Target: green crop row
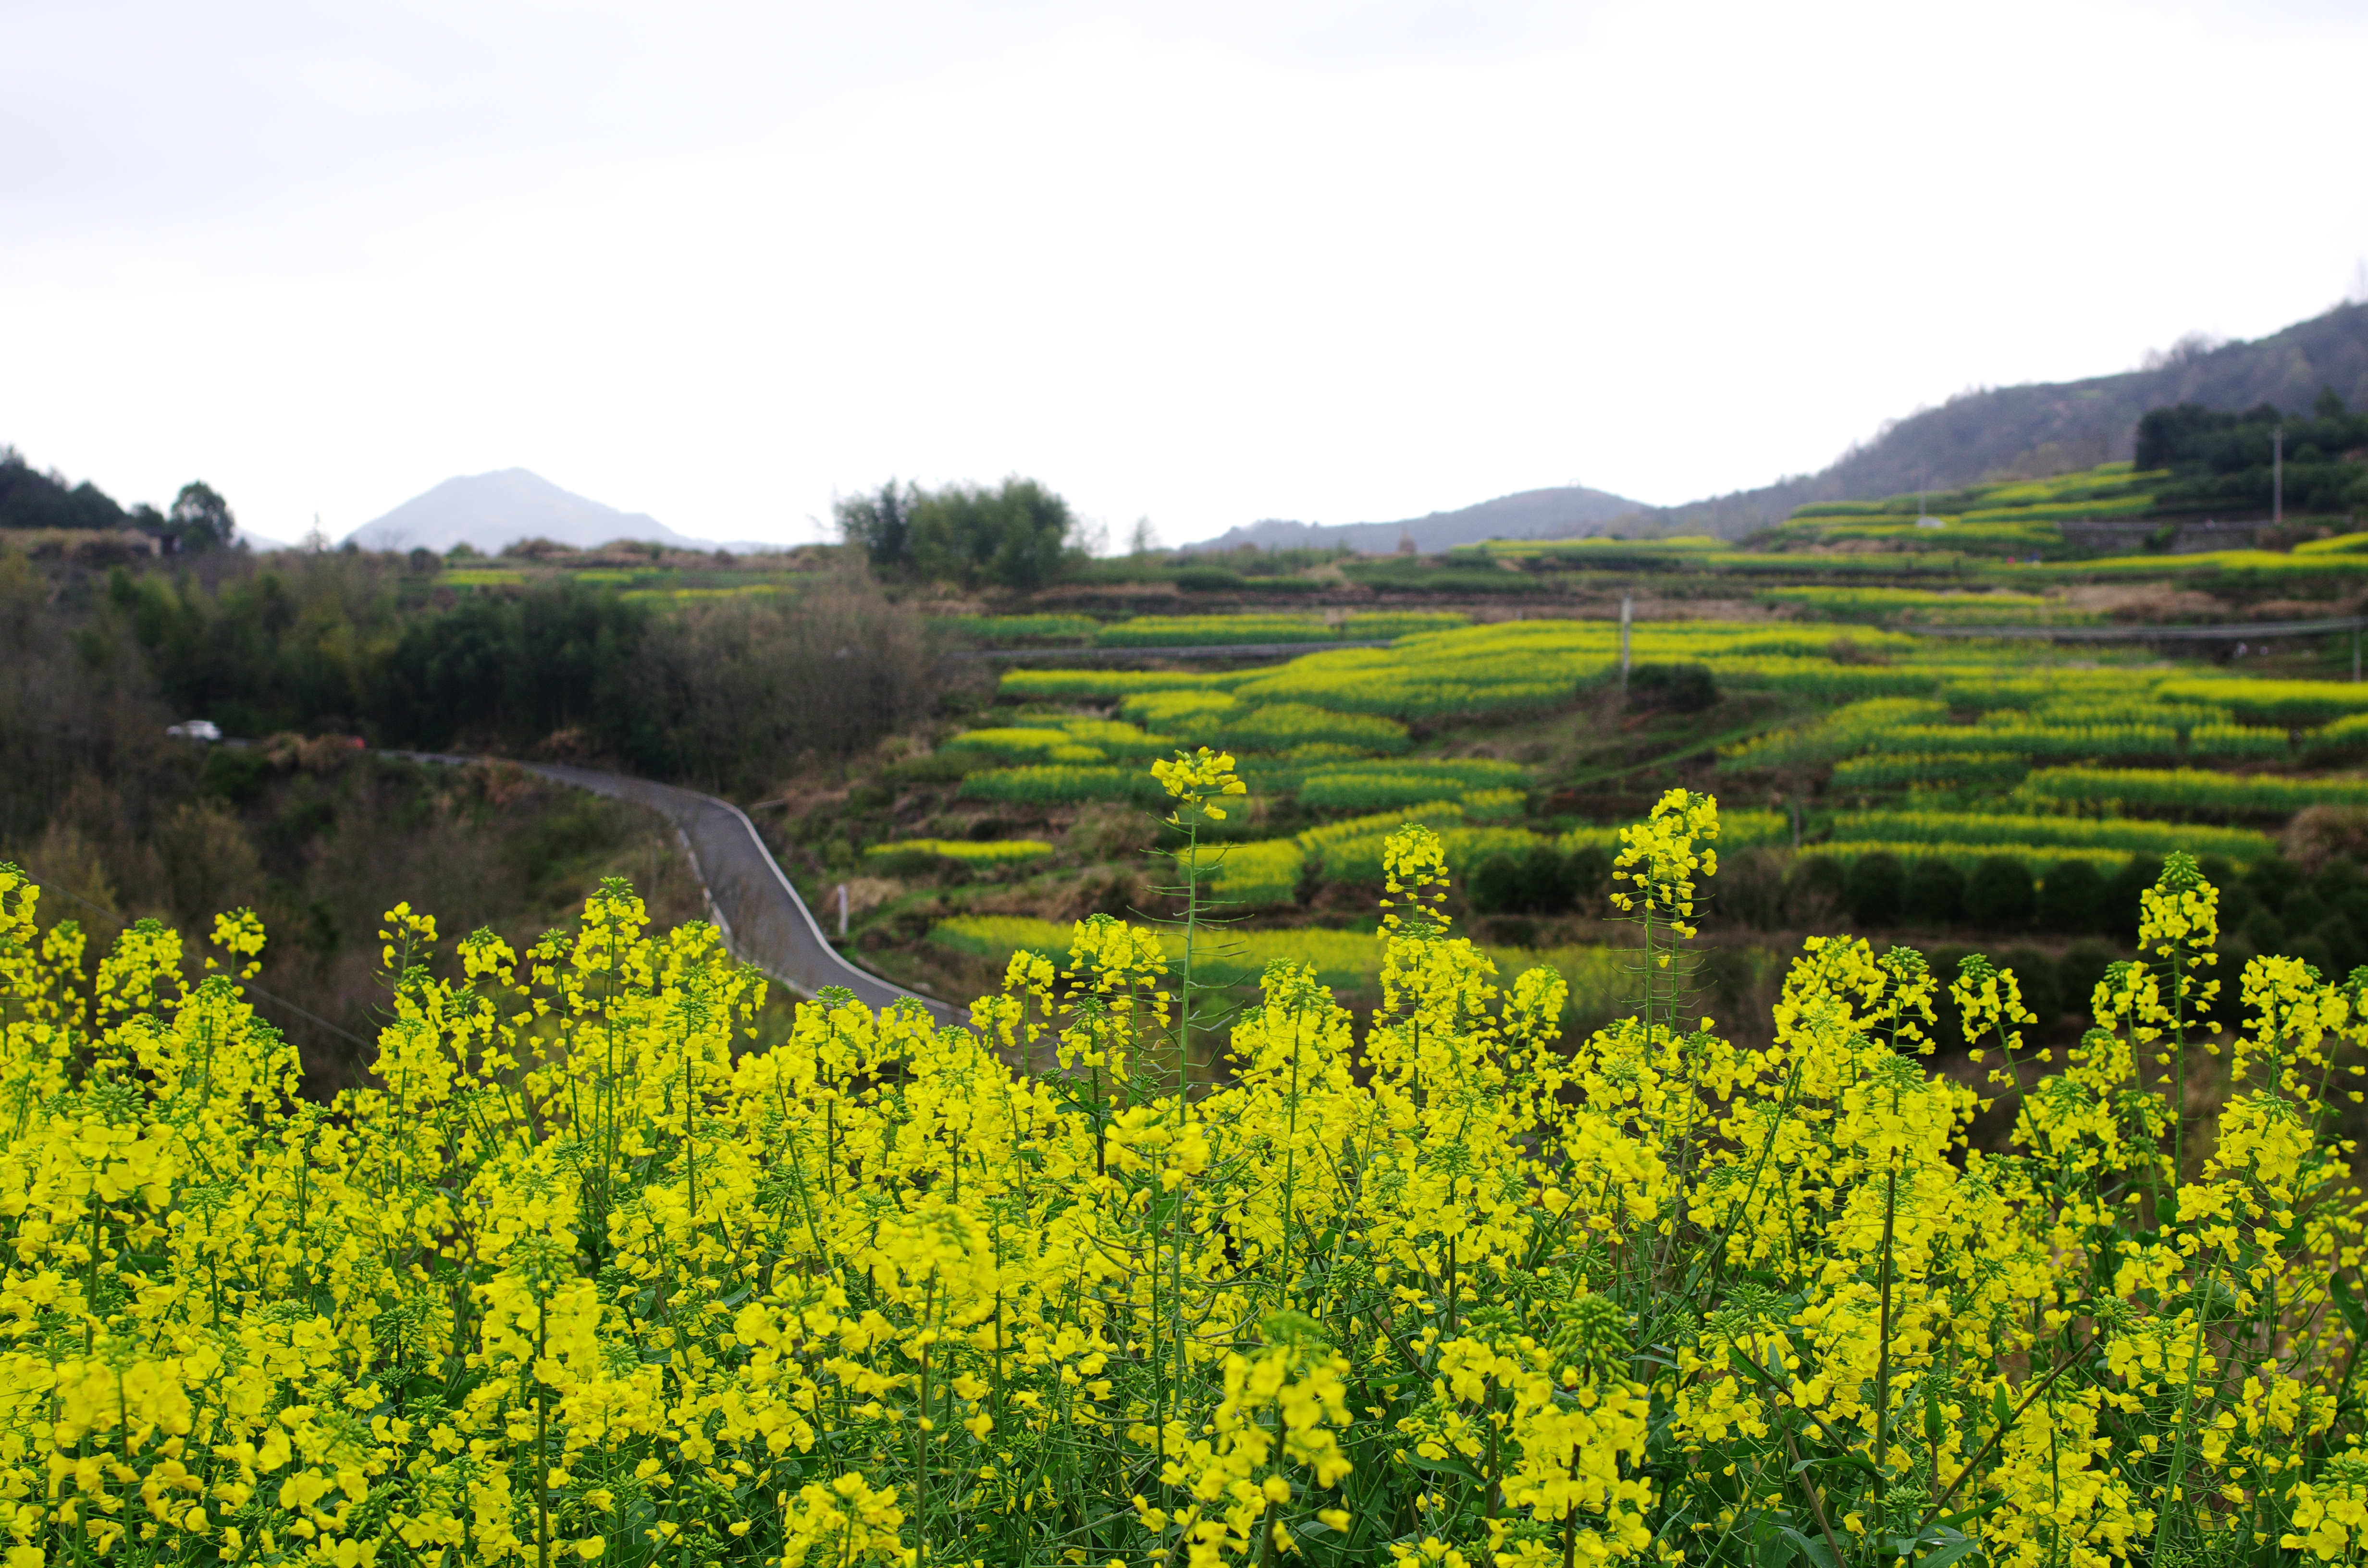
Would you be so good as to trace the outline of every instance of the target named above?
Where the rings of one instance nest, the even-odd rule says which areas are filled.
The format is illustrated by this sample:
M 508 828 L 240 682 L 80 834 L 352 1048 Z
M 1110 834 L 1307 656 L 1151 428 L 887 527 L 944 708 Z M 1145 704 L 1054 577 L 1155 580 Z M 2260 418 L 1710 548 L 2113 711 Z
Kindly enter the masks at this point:
M 2291 753 L 2291 737 L 2285 729 L 2218 723 L 2199 725 L 2188 734 L 2188 755 L 2198 757 L 2283 758 Z
M 1527 770 L 1518 765 L 1487 759 L 1466 758 L 1353 764 L 1308 775 L 1297 792 L 1302 805 L 1326 809 L 1385 810 L 1465 790 L 1494 790 L 1527 781 Z
M 1658 555 L 1684 558 L 1727 551 L 1731 542 L 1705 534 L 1651 540 L 1617 540 L 1601 536 L 1560 540 L 1489 540 L 1473 545 L 1452 547 L 1447 553 L 1452 558 L 1469 556 L 1497 559 L 1538 559 L 1583 561 L 1590 556 L 1637 556 Z
M 2089 695 L 2052 698 L 2030 707 L 2030 719 L 2049 726 L 2137 724 L 2169 727 L 2186 734 L 2200 726 L 2228 725 L 2232 720 L 2227 709 L 2203 705 L 2159 702 L 2145 697 L 2117 694 L 2112 696 Z M 1982 715 L 1985 722 L 2009 722 L 2010 709 L 1992 710 Z
M 2230 550 L 2172 555 L 2138 555 L 2063 563 L 2055 571 L 2114 576 L 2190 575 L 2211 574 L 2258 580 L 2287 579 L 2337 581 L 2368 573 L 2368 558 L 2351 552 L 2287 553 L 2262 550 Z
M 865 852 L 869 858 L 883 858 L 909 854 L 928 855 L 970 864 L 993 864 L 1014 863 L 1052 854 L 1052 845 L 1033 839 L 976 841 L 917 838 L 871 846 Z
M 1791 819 L 1782 812 L 1750 809 L 1720 812 L 1720 835 L 1713 846 L 1724 855 L 1759 845 L 1789 841 L 1792 832 Z M 1615 855 L 1621 847 L 1618 826 L 1580 826 L 1565 832 L 1555 840 L 1556 846 L 1566 853 L 1584 848 L 1596 848 Z
M 1032 762 L 1097 765 L 1109 760 L 1104 750 L 1077 741 L 1064 728 L 986 728 L 964 732 L 943 742 L 942 750 L 976 753 L 1005 759 L 1022 759 Z
M 1263 613 L 1197 616 L 1141 616 L 1099 629 L 1096 644 L 1108 647 L 1191 646 L 1380 640 L 1469 625 L 1469 617 L 1460 612 L 1355 612 L 1328 622 L 1317 615 Z
M 2328 748 L 2349 747 L 2368 744 L 2368 712 L 2333 721 L 2308 735 L 2308 742 L 2314 745 Z
M 1046 805 L 1094 801 L 1147 798 L 1158 788 L 1146 773 L 1136 769 L 1104 767 L 1050 765 L 1008 768 L 968 774 L 958 790 L 962 798 Z
M 2274 846 L 2267 835 L 2245 829 L 2194 826 L 2136 819 L 2103 819 L 1943 812 L 1896 811 L 1849 814 L 1837 819 L 1832 831 L 1836 841 L 1875 840 L 1889 843 L 1943 843 L 1960 845 L 2073 846 L 2118 850 L 2124 858 L 2131 853 L 2164 854 L 2176 849 L 2247 860 L 2272 852 Z
M 1292 902 L 1308 853 L 1290 838 L 1203 846 L 1196 865 L 1208 879 L 1209 891 L 1218 899 L 1242 904 L 1278 904 Z
M 1492 816 L 1520 806 L 1524 797 L 1516 790 L 1475 790 L 1463 803 L 1427 800 L 1403 810 L 1380 812 L 1312 827 L 1292 838 L 1202 847 L 1199 864 L 1212 869 L 1217 896 L 1245 903 L 1288 903 L 1294 894 L 1303 866 L 1312 861 L 1348 880 L 1377 880 L 1381 844 L 1407 822 L 1420 822 L 1446 835 L 1462 833 L 1466 816 Z M 1460 837 L 1448 839 L 1452 848 L 1497 842 Z M 1540 841 L 1533 835 L 1521 834 L 1516 847 L 1526 848 Z
M 1379 935 L 1310 927 L 1293 929 L 1228 932 L 1215 940 L 1205 937 L 1195 956 L 1195 979 L 1223 985 L 1255 981 L 1273 963 L 1291 962 L 1313 968 L 1317 983 L 1341 992 L 1366 994 L 1376 988 L 1386 944 Z M 1625 990 L 1624 954 L 1611 948 L 1588 946 L 1545 949 L 1486 947 L 1482 949 L 1504 974 L 1550 967 L 1568 984 L 1572 1006 L 1583 1014 L 1608 1009 Z M 928 940 L 950 950 L 1004 962 L 1015 951 L 1030 949 L 1065 966 L 1072 951 L 1075 926 L 1017 916 L 959 916 L 934 926 Z M 1181 932 L 1161 931 L 1158 935 L 1172 965 L 1180 962 L 1184 947 Z
M 2031 759 L 2016 753 L 1881 753 L 1840 761 L 1834 767 L 1830 784 L 1837 790 L 1886 788 L 1922 783 L 1955 784 L 2015 783 L 2030 770 Z
M 1721 749 L 1721 766 L 1737 769 L 1822 765 L 1863 748 L 1886 730 L 1945 718 L 1946 705 L 1928 699 L 1879 698 L 1858 700 L 1807 723 L 1760 734 Z
M 1816 846 L 1815 852 L 1847 863 L 1865 855 L 1884 852 L 1906 863 L 1918 859 L 1942 859 L 1968 873 L 1985 859 L 2003 858 L 2021 861 L 2042 881 L 2049 865 L 2074 860 L 2087 861 L 2101 869 L 2117 869 L 2130 858 L 2126 852 L 2088 846 L 1861 840 L 1846 840 Z
M 1087 637 L 1096 632 L 1099 623 L 1088 617 L 1074 615 L 1038 614 L 1030 615 L 945 617 L 933 622 L 969 638 L 983 641 L 1008 641 L 1030 638 Z
M 998 687 L 1002 696 L 1059 701 L 1070 701 L 1122 696 L 1140 692 L 1208 689 L 1224 690 L 1241 678 L 1240 672 L 1135 671 L 1091 668 L 1065 669 L 1015 669 L 1003 673 Z
M 1832 619 L 1870 621 L 1900 619 L 1951 625 L 2034 622 L 2068 623 L 2096 619 L 2093 612 L 2070 609 L 2060 600 L 2038 595 L 2006 592 L 1948 591 L 1834 585 L 1765 588 L 1755 596 L 1760 602 L 1806 610 Z
M 1542 846 L 1550 846 L 1555 841 L 1518 827 L 1448 826 L 1436 829 L 1452 863 L 1463 876 L 1485 860 L 1502 855 L 1518 855 Z M 1386 841 L 1395 826 L 1323 845 L 1316 855 L 1326 881 L 1378 883 L 1383 879 L 1383 856 Z
M 2029 802 L 2092 803 L 2125 807 L 2181 808 L 2255 814 L 2286 814 L 2317 804 L 2368 805 L 2368 780 L 2336 778 L 2294 778 L 2260 775 L 2238 776 L 2197 769 L 2113 769 L 2063 766 L 2032 772 L 2017 792 L 2017 799 Z
M 1128 698 L 1120 706 L 1125 715 L 1174 733 L 1191 742 L 1235 751 L 1289 751 L 1314 744 L 1347 745 L 1367 754 L 1401 752 L 1409 744 L 1406 726 L 1395 719 L 1369 713 L 1345 713 L 1290 700 L 1255 707 L 1226 693 L 1209 691 L 1150 692 Z
M 1875 750 L 1930 754 L 1952 751 L 2009 753 L 2028 756 L 2176 756 L 2179 750 L 2179 732 L 2167 726 L 2134 724 L 2046 726 L 2026 723 L 1964 725 L 1906 725 L 1875 735 L 1872 743 Z
M 1366 713 L 1343 713 L 1300 703 L 1281 702 L 1257 708 L 1224 726 L 1224 741 L 1228 747 L 1261 751 L 1288 751 L 1315 744 L 1350 746 L 1374 753 L 1402 753 L 1410 744 L 1406 725 L 1394 719 Z
M 1134 725 L 1115 721 L 1064 717 L 1042 722 L 1054 725 L 1077 744 L 1095 747 L 1112 758 L 1123 760 L 1170 756 L 1183 743 L 1176 736 L 1149 733 Z M 1019 722 L 1032 725 L 1035 722 L 1023 720 Z
M 2166 701 L 2186 701 L 2226 708 L 2239 719 L 2294 726 L 2314 725 L 2368 712 L 2368 684 L 2328 681 L 2259 680 L 2220 676 L 2166 679 L 2156 687 L 2156 697 Z

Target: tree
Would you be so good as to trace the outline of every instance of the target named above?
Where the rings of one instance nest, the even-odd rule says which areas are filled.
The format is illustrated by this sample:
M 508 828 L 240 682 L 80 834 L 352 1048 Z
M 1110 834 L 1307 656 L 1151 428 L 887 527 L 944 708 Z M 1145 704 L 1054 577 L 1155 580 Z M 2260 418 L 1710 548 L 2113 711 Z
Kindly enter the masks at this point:
M 2056 863 L 2039 888 L 2036 901 L 2039 924 L 2044 928 L 2072 934 L 2100 932 L 2109 926 L 2108 883 L 2087 860 L 2068 859 Z
M 1039 586 L 1058 574 L 1074 518 L 1067 503 L 1037 482 L 1014 476 L 993 491 L 982 486 L 957 485 L 922 494 L 911 510 L 910 539 L 914 563 L 926 574 L 957 580 L 968 587 L 987 582 L 1020 590 Z
M 2032 915 L 2033 881 L 2021 860 L 2013 857 L 1994 856 L 1980 861 L 1967 884 L 1964 899 L 1965 916 L 1971 924 L 1987 928 L 2012 927 L 2027 924 Z
M 223 497 L 201 481 L 193 481 L 181 488 L 165 520 L 165 536 L 180 550 L 199 551 L 231 544 L 235 531 L 235 520 Z
M 863 548 L 875 570 L 895 570 L 912 565 L 912 517 L 921 494 L 910 483 L 900 486 L 893 477 L 875 494 L 864 494 L 835 502 L 834 519 L 845 542 Z
M 1878 851 L 1860 856 L 1850 867 L 1845 882 L 1845 900 L 1852 921 L 1862 928 L 1889 926 L 1897 920 L 1902 903 L 1904 871 L 1901 863 L 1892 855 Z
M 1903 918 L 1913 924 L 1930 926 L 1946 926 L 1961 918 L 1966 881 L 1954 865 L 1944 859 L 1930 857 L 1915 859 L 1907 875 L 1902 900 Z

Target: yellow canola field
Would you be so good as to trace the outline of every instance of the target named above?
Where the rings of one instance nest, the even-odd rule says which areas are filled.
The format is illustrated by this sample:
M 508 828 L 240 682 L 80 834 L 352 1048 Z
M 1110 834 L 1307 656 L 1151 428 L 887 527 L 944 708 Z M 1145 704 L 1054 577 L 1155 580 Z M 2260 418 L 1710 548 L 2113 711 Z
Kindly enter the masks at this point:
M 50 1562 L 971 1564 L 1425 1563 L 1468 1568 L 1656 1561 L 1766 1564 L 1771 1539 L 1873 1562 L 1950 1538 L 1999 1563 L 2231 1561 L 2262 1542 L 2342 1561 L 2364 1547 L 2359 1406 L 2346 1401 L 2362 1209 L 2336 1122 L 2368 1032 L 2356 994 L 2281 959 L 2254 960 L 2214 1003 L 2215 892 L 2177 856 L 2145 902 L 2141 953 L 2091 998 L 2096 1028 L 2059 1068 L 2024 1047 L 2015 978 L 1981 959 L 1936 978 L 1911 949 L 1814 938 L 1785 977 L 1764 1046 L 1738 1047 L 1687 1004 L 1691 913 L 1716 869 L 1716 802 L 1675 790 L 1621 842 L 1619 901 L 1640 926 L 1625 1017 L 1580 1039 L 1559 1038 L 1568 982 L 1545 967 L 1507 977 L 1438 913 L 1450 869 L 1437 835 L 1412 827 L 1391 840 L 1377 1002 L 1361 1029 L 1304 963 L 1268 966 L 1250 1006 L 1221 1027 L 1195 951 L 1103 916 L 1072 927 L 1065 968 L 1024 951 L 962 1028 L 825 992 L 772 1050 L 736 1051 L 765 988 L 701 924 L 656 933 L 621 882 L 592 897 L 577 927 L 515 953 L 487 932 L 447 945 L 425 915 L 390 911 L 381 957 L 393 991 L 366 1085 L 325 1105 L 301 1098 L 295 1054 L 240 991 L 264 935 L 249 915 L 219 921 L 211 963 L 148 921 L 97 955 L 1 867 L 0 1485 L 10 1568 Z M 1935 1001 L 1959 1014 L 1996 1076 L 1984 1096 L 1921 1061 Z M 2186 1091 L 2199 1007 L 2227 1022 L 2216 1110 Z M 1211 821 L 1233 782 L 1205 756 L 1163 776 Z M 2008 1153 L 1969 1148 L 1966 1131 L 1989 1096 L 2012 1118 Z

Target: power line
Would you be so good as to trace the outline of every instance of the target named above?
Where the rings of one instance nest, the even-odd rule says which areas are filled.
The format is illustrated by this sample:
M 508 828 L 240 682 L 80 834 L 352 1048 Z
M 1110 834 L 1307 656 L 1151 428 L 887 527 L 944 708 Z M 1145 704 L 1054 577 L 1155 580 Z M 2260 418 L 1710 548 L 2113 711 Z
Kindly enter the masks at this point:
M 239 982 L 242 990 L 257 995 L 365 1050 L 370 1048 L 370 1042 L 290 1001 L 279 997 L 249 980 Z M 122 917 L 63 886 L 44 879 L 21 862 L 17 862 L 18 869 L 32 884 L 60 894 L 115 925 L 120 929 L 128 929 L 130 925 Z

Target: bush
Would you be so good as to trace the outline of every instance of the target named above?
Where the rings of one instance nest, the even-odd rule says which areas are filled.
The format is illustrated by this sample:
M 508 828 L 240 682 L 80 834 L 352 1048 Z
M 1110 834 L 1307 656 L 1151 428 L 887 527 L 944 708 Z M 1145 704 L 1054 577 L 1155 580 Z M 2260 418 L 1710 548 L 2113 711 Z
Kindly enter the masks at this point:
M 1780 928 L 1785 920 L 1784 858 L 1781 852 L 1762 846 L 1745 849 L 1733 855 L 1723 855 L 1709 906 L 1713 914 L 1762 931 Z M 1589 849 L 1580 853 L 1602 858 L 1603 851 Z M 1601 861 L 1608 870 L 1608 857 Z
M 1553 848 L 1543 844 L 1519 855 L 1502 855 L 1485 861 L 1472 876 L 1471 894 L 1474 910 L 1486 914 L 1555 915 L 1571 910 L 1577 892 L 1572 861 Z
M 1959 920 L 1963 915 L 1966 878 L 1951 860 L 1937 858 L 1921 858 L 1911 863 L 1906 879 L 1901 903 L 1902 916 L 1908 924 L 1941 927 Z
M 1811 855 L 1796 858 L 1786 880 L 1786 906 L 1790 923 L 1796 927 L 1814 928 L 1832 923 L 1846 908 L 1846 880 L 1842 863 L 1826 855 Z
M 2037 892 L 2035 903 L 2036 920 L 2043 928 L 2070 934 L 2100 933 L 2109 925 L 2108 884 L 2091 863 L 2083 859 L 2065 859 L 2051 868 Z
M 2006 928 L 2027 924 L 2032 915 L 2034 883 L 2021 859 L 1997 855 L 1982 860 L 1968 880 L 1964 898 L 1965 917 L 1971 924 L 1987 928 Z
M 1852 921 L 1861 928 L 1884 928 L 1896 923 L 1902 909 L 1905 875 L 1900 861 L 1890 854 L 1879 852 L 1859 857 L 1849 868 L 1845 883 L 1845 903 Z
M 1646 710 L 1687 713 L 1702 711 L 1714 705 L 1719 696 L 1709 667 L 1699 664 L 1644 664 L 1632 666 L 1627 687 L 1630 705 Z

